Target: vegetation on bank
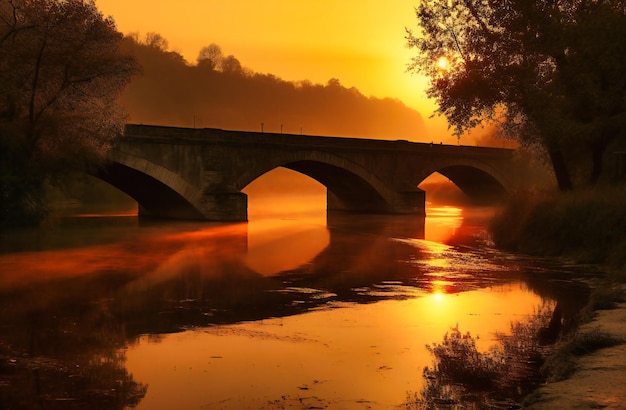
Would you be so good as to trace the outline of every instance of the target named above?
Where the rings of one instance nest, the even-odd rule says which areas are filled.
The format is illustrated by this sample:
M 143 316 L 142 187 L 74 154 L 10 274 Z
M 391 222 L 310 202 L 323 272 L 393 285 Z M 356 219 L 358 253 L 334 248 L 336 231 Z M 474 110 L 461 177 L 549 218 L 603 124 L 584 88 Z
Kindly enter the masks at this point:
M 573 192 L 518 192 L 510 197 L 498 214 L 493 218 L 490 229 L 496 247 L 516 252 L 548 257 L 563 257 L 578 263 L 591 263 L 607 265 L 620 272 L 626 265 L 626 192 L 625 188 L 611 188 L 582 190 Z
M 576 370 L 576 358 L 588 354 L 592 353 L 600 349 L 615 346 L 624 343 L 624 341 L 608 333 L 598 330 L 582 333 L 576 333 L 567 338 L 557 345 L 555 350 L 546 360 L 542 368 L 544 374 L 548 381 L 553 382 L 563 380 L 571 376 Z
M 543 380 L 540 369 L 547 352 L 545 332 L 549 325 L 555 305 L 547 303 L 538 307 L 535 314 L 524 320 L 511 323 L 510 334 L 496 333 L 498 343 L 485 352 L 479 351 L 476 346 L 477 336 L 472 336 L 469 332 L 463 333 L 459 330 L 458 325 L 445 334 L 441 343 L 434 343 L 426 347 L 433 356 L 433 365 L 423 369 L 424 385 L 420 392 L 407 392 L 406 410 L 429 409 L 451 409 L 517 408 L 525 396 L 537 387 Z
M 601 349 L 617 346 L 626 343 L 624 339 L 613 331 L 608 331 L 597 328 L 582 330 L 578 328 L 562 336 L 558 343 L 554 345 L 541 368 L 541 373 L 547 382 L 556 382 L 567 379 L 573 376 L 579 368 L 578 359 L 582 356 L 593 353 Z M 608 281 L 604 281 L 594 290 L 587 305 L 580 314 L 579 325 L 593 320 L 598 310 L 605 310 L 618 308 L 617 304 L 626 302 L 623 285 L 613 283 L 614 276 L 610 275 Z M 541 394 L 535 391 L 524 398 L 523 405 L 528 406 L 543 400 Z
M 566 258 L 578 263 L 592 263 L 604 266 L 609 274 L 597 283 L 588 303 L 579 316 L 578 324 L 592 321 L 597 310 L 616 308 L 618 303 L 626 302 L 622 284 L 626 282 L 626 198 L 626 190 L 622 187 L 615 187 L 572 192 L 521 192 L 512 196 L 491 222 L 490 230 L 496 246 L 502 249 L 535 255 Z M 576 330 L 562 336 L 546 358 L 541 370 L 543 377 L 552 382 L 563 380 L 572 376 L 577 368 L 577 358 L 601 349 L 618 345 L 626 341 L 600 330 L 581 332 Z M 524 402 L 532 403 L 535 399 L 532 393 Z

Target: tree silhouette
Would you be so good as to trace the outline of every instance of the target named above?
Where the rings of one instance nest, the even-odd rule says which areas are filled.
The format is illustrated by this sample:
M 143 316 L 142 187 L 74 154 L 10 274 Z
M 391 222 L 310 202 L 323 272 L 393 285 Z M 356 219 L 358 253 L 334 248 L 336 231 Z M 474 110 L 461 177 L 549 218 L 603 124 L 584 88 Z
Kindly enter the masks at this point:
M 407 43 L 418 51 L 409 68 L 427 75 L 431 80 L 428 95 L 436 99 L 440 106 L 438 113 L 443 114 L 459 134 L 485 121 L 497 121 L 505 135 L 519 139 L 523 144 L 539 146 L 549 155 L 560 189 L 567 190 L 585 181 L 594 185 L 600 178 L 609 144 L 626 139 L 626 80 L 622 74 L 626 69 L 626 57 L 623 40 L 626 36 L 626 7 L 623 1 L 548 2 L 544 1 L 514 2 L 487 2 L 479 0 L 452 2 L 440 0 L 421 2 L 416 11 L 419 29 L 416 34 L 408 30 Z M 445 57 L 447 64 L 444 68 L 436 62 Z
M 207 67 L 210 69 L 215 70 L 219 67 L 221 63 L 223 58 L 223 54 L 220 46 L 212 42 L 211 44 L 201 49 L 197 59 L 197 63 L 199 67 Z
M 154 32 L 150 32 L 146 34 L 146 45 L 159 49 L 164 51 L 168 49 L 169 44 L 167 40 L 162 36 L 158 33 Z
M 120 133 L 126 117 L 118 105 L 119 94 L 138 68 L 133 59 L 121 53 L 119 46 L 122 35 L 117 32 L 113 20 L 102 17 L 92 0 L 14 0 L 0 2 L 0 85 L 4 93 L 0 99 L 0 194 L 3 198 L 0 216 L 0 226 L 36 222 L 43 214 L 42 186 L 45 177 L 70 169 L 83 169 L 102 160 L 115 137 Z

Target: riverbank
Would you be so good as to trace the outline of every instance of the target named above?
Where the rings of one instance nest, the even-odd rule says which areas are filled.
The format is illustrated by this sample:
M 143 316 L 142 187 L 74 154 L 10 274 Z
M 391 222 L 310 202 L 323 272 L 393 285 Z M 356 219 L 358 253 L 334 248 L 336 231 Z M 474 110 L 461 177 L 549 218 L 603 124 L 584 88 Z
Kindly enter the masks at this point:
M 626 386 L 623 381 L 626 380 L 626 344 L 623 342 L 615 346 L 602 348 L 593 352 L 574 358 L 575 372 L 568 378 L 561 381 L 545 384 L 527 398 L 527 404 L 524 408 L 536 410 L 569 409 L 626 409 Z M 580 326 L 577 331 L 577 335 L 593 335 L 602 334 L 619 340 L 626 341 L 626 303 L 617 303 L 614 309 L 596 311 L 592 320 Z M 620 285 L 622 292 L 626 292 L 626 285 Z
M 622 186 L 572 192 L 527 192 L 514 194 L 492 221 L 490 228 L 496 247 L 515 252 L 539 256 L 566 258 L 576 263 L 585 263 L 603 266 L 611 272 L 604 283 L 598 285 L 577 329 L 558 344 L 544 366 L 544 372 L 548 374 L 548 382 L 525 399 L 526 409 L 584 409 L 595 408 L 626 409 L 626 387 L 621 380 L 626 380 L 626 250 L 626 192 Z
M 618 271 L 626 266 L 626 189 L 622 187 L 606 187 L 572 192 L 544 192 L 540 191 L 520 192 L 512 194 L 502 208 L 494 217 L 490 225 L 490 233 L 497 248 L 519 253 L 537 256 L 566 258 L 575 262 L 602 265 Z

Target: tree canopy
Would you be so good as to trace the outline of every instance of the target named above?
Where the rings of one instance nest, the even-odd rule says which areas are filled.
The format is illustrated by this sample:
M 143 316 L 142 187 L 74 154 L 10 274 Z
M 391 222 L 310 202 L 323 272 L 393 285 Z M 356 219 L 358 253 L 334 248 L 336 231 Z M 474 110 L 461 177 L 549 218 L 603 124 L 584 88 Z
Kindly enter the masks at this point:
M 43 179 L 53 173 L 69 169 L 87 167 L 102 160 L 115 137 L 120 135 L 126 116 L 118 105 L 119 95 L 138 68 L 134 59 L 122 53 L 119 47 L 122 37 L 111 18 L 104 18 L 92 0 L 0 0 L 0 86 L 2 90 L 0 102 L 0 193 L 3 198 L 0 225 L 19 224 L 20 214 L 30 211 L 39 215 L 41 206 L 40 189 Z
M 602 174 L 607 148 L 616 141 L 626 139 L 626 47 L 626 4 L 623 0 L 527 1 L 466 0 L 455 2 L 444 0 L 422 1 L 416 9 L 419 31 L 407 31 L 408 45 L 418 50 L 408 69 L 426 74 L 431 80 L 428 95 L 438 101 L 440 114 L 444 114 L 458 135 L 485 121 L 497 121 L 504 135 L 518 139 L 522 144 L 539 146 L 549 155 L 560 189 L 570 189 L 584 179 L 588 183 L 595 184 Z

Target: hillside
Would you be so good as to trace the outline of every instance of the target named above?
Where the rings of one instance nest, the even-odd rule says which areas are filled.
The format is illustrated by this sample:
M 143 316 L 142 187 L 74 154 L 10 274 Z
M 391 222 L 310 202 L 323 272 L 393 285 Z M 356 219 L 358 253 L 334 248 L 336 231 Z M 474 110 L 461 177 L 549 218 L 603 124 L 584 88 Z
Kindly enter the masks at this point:
M 219 53 L 201 59 L 192 64 L 184 60 L 180 54 L 166 50 L 166 41 L 141 42 L 135 37 L 129 36 L 124 39 L 124 47 L 137 58 L 143 69 L 142 75 L 134 79 L 120 100 L 130 114 L 129 122 L 148 124 L 188 127 L 204 127 L 256 131 L 262 128 L 267 132 L 280 132 L 298 134 L 342 136 L 387 139 L 423 140 L 425 133 L 424 121 L 420 113 L 408 107 L 398 100 L 387 98 L 382 99 L 365 96 L 355 88 L 346 88 L 336 79 L 330 79 L 326 85 L 314 84 L 305 80 L 297 83 L 285 81 L 271 74 L 256 73 L 243 67 L 234 56 L 222 56 L 218 46 L 210 45 Z

